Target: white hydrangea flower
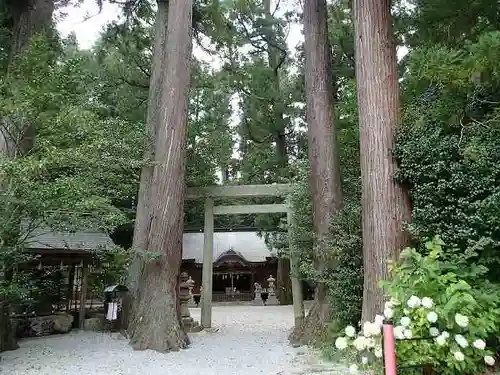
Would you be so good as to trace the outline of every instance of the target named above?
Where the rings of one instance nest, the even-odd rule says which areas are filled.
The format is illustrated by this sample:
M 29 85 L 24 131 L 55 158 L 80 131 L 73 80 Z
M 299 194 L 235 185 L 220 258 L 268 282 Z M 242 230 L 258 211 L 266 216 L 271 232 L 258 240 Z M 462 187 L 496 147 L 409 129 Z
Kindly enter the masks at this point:
M 350 372 L 355 373 L 359 372 L 358 371 L 358 366 L 356 364 L 352 364 L 349 368 Z
M 342 337 L 338 337 L 335 342 L 335 347 L 340 350 L 343 350 L 347 348 L 348 344 L 346 338 Z
M 390 319 L 393 317 L 394 313 L 392 309 L 393 308 L 385 308 L 384 310 L 384 314 L 385 318 Z
M 421 305 L 421 301 L 419 297 L 412 295 L 407 302 L 407 306 L 410 308 L 417 308 Z
M 411 339 L 413 336 L 411 329 L 405 329 L 403 333 L 405 338 L 407 339 Z
M 422 297 L 421 303 L 424 308 L 428 308 L 429 309 L 433 307 L 433 301 L 432 299 L 428 297 L 424 297 L 423 299 Z
M 447 339 L 451 336 L 450 335 L 447 331 L 444 331 L 440 334 L 446 339 Z
M 411 323 L 411 319 L 409 317 L 405 316 L 401 318 L 400 322 L 403 327 L 409 327 Z
M 481 339 L 477 339 L 471 344 L 476 348 L 482 350 L 484 350 L 486 346 L 486 342 Z
M 447 338 L 441 334 L 442 335 L 440 335 L 435 339 L 437 344 L 440 346 L 444 346 L 446 343 Z
M 374 338 L 370 338 L 366 340 L 366 347 L 369 348 L 374 348 L 376 344 Z
M 356 331 L 354 327 L 349 325 L 347 327 L 346 325 L 345 332 L 346 336 L 350 337 L 354 337 L 356 335 Z
M 389 319 L 393 316 L 390 317 L 386 315 L 384 310 L 384 315 L 380 315 L 378 314 L 375 316 L 374 323 L 380 327 L 382 327 L 384 320 L 384 316 Z
M 360 351 L 364 350 L 367 346 L 368 340 L 363 336 L 359 336 L 352 343 L 355 348 L 359 351 Z
M 374 351 L 374 354 L 376 358 L 382 358 L 383 354 L 382 348 L 380 347 L 376 347 Z
M 439 329 L 435 327 L 431 327 L 430 326 L 429 333 L 432 337 L 436 337 L 440 335 Z
M 427 314 L 427 320 L 431 323 L 435 323 L 437 321 L 438 317 L 439 316 L 435 313 L 437 312 L 432 311 Z
M 466 316 L 458 313 L 456 314 L 455 315 L 455 321 L 457 325 L 463 328 L 467 327 L 469 323 L 469 318 Z
M 366 321 L 365 323 L 364 321 L 362 328 L 362 332 L 364 336 L 369 337 L 371 332 L 371 322 Z
M 484 356 L 484 360 L 487 365 L 489 366 L 493 366 L 495 364 L 495 360 L 492 356 L 486 355 L 488 356 Z
M 361 363 L 364 365 L 366 365 L 368 362 L 368 358 L 366 357 L 362 357 L 361 359 Z
M 365 322 L 363 325 L 363 335 L 366 337 L 376 336 L 381 334 L 381 327 L 379 326 L 375 323 L 369 322 Z
M 405 327 L 403 326 L 396 326 L 394 329 L 394 334 L 395 338 L 401 340 L 405 338 L 404 333 Z
M 469 346 L 469 344 L 467 340 L 463 335 L 458 334 L 456 335 L 455 336 L 455 340 L 458 345 L 463 348 L 465 348 Z
M 457 361 L 462 362 L 460 361 L 464 361 L 465 357 L 463 353 L 461 351 L 458 351 L 454 352 L 454 357 Z

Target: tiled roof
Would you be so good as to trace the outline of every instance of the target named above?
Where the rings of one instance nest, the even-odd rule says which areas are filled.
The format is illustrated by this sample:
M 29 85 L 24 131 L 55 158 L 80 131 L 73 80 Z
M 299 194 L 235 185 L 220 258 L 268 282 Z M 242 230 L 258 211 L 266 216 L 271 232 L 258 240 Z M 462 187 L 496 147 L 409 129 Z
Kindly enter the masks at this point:
M 80 231 L 72 233 L 68 232 L 55 232 L 46 227 L 39 227 L 30 232 L 26 241 L 27 248 L 34 249 L 57 249 L 80 250 L 94 250 L 103 247 L 113 246 L 113 242 L 108 234 L 90 231 Z
M 214 252 L 213 257 L 214 261 L 221 255 L 227 251 L 232 250 L 240 254 L 243 258 L 249 262 L 262 262 L 276 253 L 269 249 L 265 242 L 264 238 L 258 236 L 256 232 L 214 232 Z M 185 260 L 194 258 L 196 263 L 203 263 L 203 249 L 204 235 L 201 231 L 200 233 L 185 233 L 183 239 L 183 254 L 182 258 Z

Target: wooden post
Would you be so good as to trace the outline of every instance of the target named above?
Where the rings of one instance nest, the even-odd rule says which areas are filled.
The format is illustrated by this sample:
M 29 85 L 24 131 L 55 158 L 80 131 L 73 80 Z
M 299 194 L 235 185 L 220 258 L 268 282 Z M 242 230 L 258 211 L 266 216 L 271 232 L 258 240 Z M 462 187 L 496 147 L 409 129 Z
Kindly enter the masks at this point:
M 294 252 L 292 247 L 291 234 L 291 225 L 293 222 L 293 213 L 291 208 L 291 204 L 288 204 L 287 217 L 288 232 L 290 251 L 290 270 L 292 286 L 292 290 L 294 313 L 294 321 L 295 327 L 300 327 L 303 323 L 305 314 L 301 281 L 298 277 L 299 263 L 299 259 Z
M 69 273 L 68 277 L 68 281 L 66 295 L 66 300 L 67 298 L 66 305 L 66 313 L 69 313 L 72 305 L 71 303 L 74 297 L 74 289 L 75 269 L 75 264 L 71 264 Z
M 201 310 L 201 326 L 204 328 L 211 328 L 212 306 L 212 301 L 213 255 L 214 229 L 214 202 L 212 198 L 207 198 L 205 202 L 204 236 L 203 261 L 202 281 Z
M 88 265 L 83 261 L 81 267 L 81 286 L 80 293 L 79 320 L 79 329 L 84 329 L 85 315 L 86 306 L 87 284 Z

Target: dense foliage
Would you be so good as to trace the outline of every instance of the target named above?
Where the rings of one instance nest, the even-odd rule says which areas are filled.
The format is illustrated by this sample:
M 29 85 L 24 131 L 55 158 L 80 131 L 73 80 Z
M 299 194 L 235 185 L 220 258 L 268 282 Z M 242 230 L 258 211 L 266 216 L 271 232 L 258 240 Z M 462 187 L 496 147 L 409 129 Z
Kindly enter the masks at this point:
M 498 63 L 494 52 L 500 42 L 500 32 L 483 34 L 476 43 L 467 43 L 461 48 L 432 47 L 419 50 L 412 55 L 408 67 L 410 72 L 405 83 L 407 94 L 413 98 L 406 107 L 404 127 L 401 133 L 396 154 L 402 163 L 399 177 L 409 186 L 413 204 L 413 222 L 410 229 L 419 238 L 426 238 L 437 232 L 450 247 L 444 254 L 449 260 L 461 264 L 482 264 L 491 268 L 490 279 L 498 281 L 500 239 L 499 224 L 500 192 L 498 182 L 500 176 L 499 161 L 499 115 L 497 102 L 500 94 L 499 88 Z
M 74 53 L 63 40 L 33 39 L 30 50 L 11 67 L 9 74 L 2 81 L 2 107 L 3 131 L 14 129 L 20 133 L 36 131 L 37 136 L 28 152 L 23 153 L 23 143 L 15 143 L 17 157 L 13 159 L 4 158 L 1 162 L 1 178 L 5 183 L 2 198 L 2 220 L 0 228 L 2 237 L 1 261 L 7 273 L 20 261 L 26 260 L 23 249 L 31 234 L 39 228 L 50 228 L 61 231 L 90 229 L 109 232 L 116 226 L 130 221 L 127 204 L 135 194 L 138 181 L 138 172 L 142 164 L 143 129 L 141 124 L 103 115 L 103 105 L 95 99 L 96 75 L 91 69 L 92 57 L 84 53 Z
M 500 282 L 500 137 L 500 40 L 498 3 L 491 1 L 414 0 L 394 3 L 395 39 L 409 50 L 399 63 L 403 103 L 402 124 L 394 154 L 400 166 L 396 177 L 409 191 L 412 203 L 412 221 L 407 228 L 413 236 L 414 249 L 407 252 L 387 292 L 404 304 L 412 295 L 433 299 L 442 327 L 452 323 L 454 314 L 469 315 L 472 328 L 484 330 L 478 335 L 469 329 L 470 341 L 498 333 L 497 303 L 485 297 L 498 294 L 496 283 Z M 354 75 L 354 44 L 351 1 L 337 0 L 329 4 L 329 29 L 332 53 L 337 135 L 341 161 L 344 204 L 342 212 L 331 222 L 327 270 L 320 275 L 313 267 L 312 205 L 308 186 L 307 143 L 304 109 L 304 55 L 300 44 L 294 54 L 287 42 L 288 31 L 301 19 L 295 8 L 264 9 L 262 1 L 233 0 L 221 2 L 195 2 L 196 52 L 205 51 L 193 64 L 187 155 L 187 185 L 194 186 L 213 185 L 221 174 L 226 183 L 256 183 L 295 182 L 296 190 L 291 198 L 295 210 L 291 252 L 300 256 L 300 277 L 313 285 L 319 281 L 328 285 L 334 334 L 345 325 L 357 326 L 360 316 L 363 283 L 358 119 Z M 12 29 L 6 7 L 0 7 L 0 114 L 2 130 L 11 129 L 32 136 L 32 147 L 16 144 L 18 158 L 0 160 L 0 248 L 0 262 L 7 274 L 29 258 L 24 251 L 24 231 L 47 225 L 55 230 L 96 229 L 110 233 L 125 225 L 132 228 L 140 167 L 149 161 L 143 159 L 154 18 L 155 11 L 148 2 L 140 2 L 140 7 L 127 9 L 127 18 L 109 24 L 91 51 L 80 51 L 73 35 L 66 39 L 38 36 L 32 40 L 30 49 L 18 59 L 9 59 Z M 413 361 L 415 356 L 451 373 L 482 370 L 477 360 L 448 360 L 451 346 L 437 350 L 434 344 L 417 346 L 398 344 L 404 360 Z M 93 287 L 97 291 L 111 280 L 121 280 L 128 258 L 122 249 L 111 249 L 109 253 L 99 255 L 101 263 L 111 266 L 95 277 Z M 217 218 L 216 228 L 252 227 L 269 231 L 278 227 L 284 218 L 275 215 Z M 17 274 L 1 281 L 1 294 L 12 300 L 24 295 L 29 280 Z M 185 224 L 190 229 L 199 229 L 203 226 L 202 202 L 187 202 Z M 430 311 L 417 309 L 409 314 L 417 336 L 429 328 L 423 314 Z M 288 258 L 287 237 L 278 232 L 265 237 Z M 452 308 L 455 292 L 476 306 L 474 312 L 458 305 Z M 437 234 L 447 245 L 424 246 Z M 393 310 L 398 319 L 406 313 L 398 307 Z M 203 62 L 208 58 L 217 64 Z

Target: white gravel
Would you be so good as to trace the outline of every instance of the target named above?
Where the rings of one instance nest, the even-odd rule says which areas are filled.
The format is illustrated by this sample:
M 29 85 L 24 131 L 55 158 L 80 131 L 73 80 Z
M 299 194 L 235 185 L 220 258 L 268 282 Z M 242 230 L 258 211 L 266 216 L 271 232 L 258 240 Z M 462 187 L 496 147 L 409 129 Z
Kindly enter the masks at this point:
M 344 372 L 341 368 L 319 363 L 311 351 L 305 348 L 292 348 L 288 343 L 287 337 L 293 324 L 293 310 L 291 306 L 215 306 L 212 311 L 214 332 L 203 332 L 190 335 L 192 343 L 189 349 L 178 352 L 163 354 L 152 351 L 135 351 L 130 348 L 126 340 L 115 334 L 87 332 L 76 332 L 62 335 L 22 340 L 18 350 L 1 354 L 0 367 L 0 374 L 17 375 L 171 375 L 278 375 L 340 374 Z M 193 318 L 199 321 L 200 309 L 191 309 Z

